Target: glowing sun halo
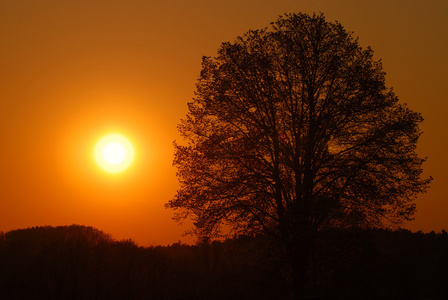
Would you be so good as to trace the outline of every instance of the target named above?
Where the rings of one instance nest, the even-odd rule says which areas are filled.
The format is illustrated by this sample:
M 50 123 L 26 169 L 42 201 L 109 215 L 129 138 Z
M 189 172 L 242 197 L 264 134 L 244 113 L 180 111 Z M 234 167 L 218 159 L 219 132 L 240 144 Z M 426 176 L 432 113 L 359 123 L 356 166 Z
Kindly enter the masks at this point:
M 100 139 L 95 148 L 94 153 L 95 160 L 102 169 L 110 173 L 118 173 L 124 171 L 132 163 L 134 156 L 134 151 L 133 147 L 131 143 L 128 139 L 121 135 L 117 134 L 110 134 Z

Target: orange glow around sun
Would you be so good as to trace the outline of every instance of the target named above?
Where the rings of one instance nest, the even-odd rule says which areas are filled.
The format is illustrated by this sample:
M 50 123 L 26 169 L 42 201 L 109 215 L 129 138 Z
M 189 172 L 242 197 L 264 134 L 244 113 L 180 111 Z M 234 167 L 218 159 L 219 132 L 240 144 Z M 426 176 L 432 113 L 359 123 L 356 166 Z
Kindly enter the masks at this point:
M 94 157 L 97 163 L 101 168 L 107 172 L 112 173 L 117 173 L 121 172 L 125 170 L 130 166 L 133 160 L 135 152 L 132 144 L 127 138 L 119 134 L 114 133 L 105 136 L 99 140 L 95 147 L 94 152 Z

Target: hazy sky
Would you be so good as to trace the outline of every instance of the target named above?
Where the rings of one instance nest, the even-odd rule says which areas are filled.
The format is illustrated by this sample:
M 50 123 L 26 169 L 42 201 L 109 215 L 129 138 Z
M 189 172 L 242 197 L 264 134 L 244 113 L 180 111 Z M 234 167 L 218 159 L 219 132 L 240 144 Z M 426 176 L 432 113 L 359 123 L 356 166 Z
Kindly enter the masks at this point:
M 281 0 L 250 1 L 246 0 L 187 1 L 121 0 L 0 0 L 0 232 L 34 226 L 79 224 L 93 226 L 113 235 L 117 239 L 131 238 L 143 245 L 191 241 L 181 233 L 188 228 L 179 226 L 171 219 L 172 213 L 163 206 L 176 193 L 177 181 L 172 163 L 173 153 L 172 141 L 179 138 L 176 126 L 187 113 L 186 104 L 192 98 L 203 55 L 213 56 L 222 42 L 233 41 L 248 30 L 266 27 L 282 13 L 323 12 L 328 21 L 339 20 L 347 30 L 354 32 L 363 47 L 371 46 L 377 59 L 382 60 L 388 86 L 393 87 L 398 97 L 412 109 L 421 112 L 425 120 L 422 126 L 424 133 L 419 144 L 418 152 L 429 159 L 424 165 L 425 175 L 432 175 L 434 180 L 428 192 L 418 198 L 416 220 L 406 225 L 408 229 L 425 231 L 448 229 L 448 98 L 448 0 L 319 1 Z M 96 142 L 108 132 L 121 132 L 134 142 L 136 157 L 131 169 L 118 175 L 105 174 L 93 161 L 92 152 Z

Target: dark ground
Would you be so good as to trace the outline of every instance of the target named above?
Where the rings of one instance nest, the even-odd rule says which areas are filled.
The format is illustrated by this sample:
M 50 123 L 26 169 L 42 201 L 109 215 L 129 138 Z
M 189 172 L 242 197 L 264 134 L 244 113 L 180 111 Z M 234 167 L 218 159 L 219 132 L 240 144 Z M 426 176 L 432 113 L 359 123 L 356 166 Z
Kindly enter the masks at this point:
M 289 288 L 289 270 L 280 258 L 279 251 L 271 242 L 264 238 L 242 238 L 194 246 L 177 243 L 169 246 L 139 247 L 131 240 L 117 241 L 108 235 L 92 227 L 73 225 L 61 227 L 37 227 L 0 233 L 0 299 L 217 299 L 287 299 Z M 392 231 L 379 230 L 369 231 L 345 231 L 326 232 L 319 241 L 313 261 L 314 271 L 309 274 L 309 288 L 322 299 L 448 299 L 448 234 L 444 231 L 440 233 L 412 233 L 406 230 Z

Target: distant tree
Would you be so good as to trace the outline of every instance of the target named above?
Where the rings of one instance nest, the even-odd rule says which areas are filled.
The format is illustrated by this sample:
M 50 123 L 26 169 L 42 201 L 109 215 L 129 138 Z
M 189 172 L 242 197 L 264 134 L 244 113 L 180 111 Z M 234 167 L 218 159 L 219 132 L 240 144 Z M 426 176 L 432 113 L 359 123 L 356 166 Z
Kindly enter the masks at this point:
M 175 144 L 175 164 L 181 187 L 166 207 L 176 209 L 176 219 L 193 218 L 195 227 L 193 232 L 203 239 L 223 235 L 268 233 L 277 238 L 284 249 L 292 270 L 292 278 L 298 294 L 304 290 L 315 238 L 319 231 L 329 227 L 378 226 L 412 219 L 415 208 L 413 200 L 417 194 L 425 191 L 432 178 L 421 179 L 423 159 L 415 153 L 422 116 L 399 102 L 393 91 L 385 86 L 385 75 L 380 62 L 373 59 L 373 52 L 370 48 L 362 49 L 355 38 L 337 22 L 326 22 L 324 15 L 286 14 L 273 23 L 271 29 L 251 30 L 234 42 L 222 43 L 216 58 L 204 57 L 194 100 L 188 104 L 189 112 L 178 128 L 189 144 Z

